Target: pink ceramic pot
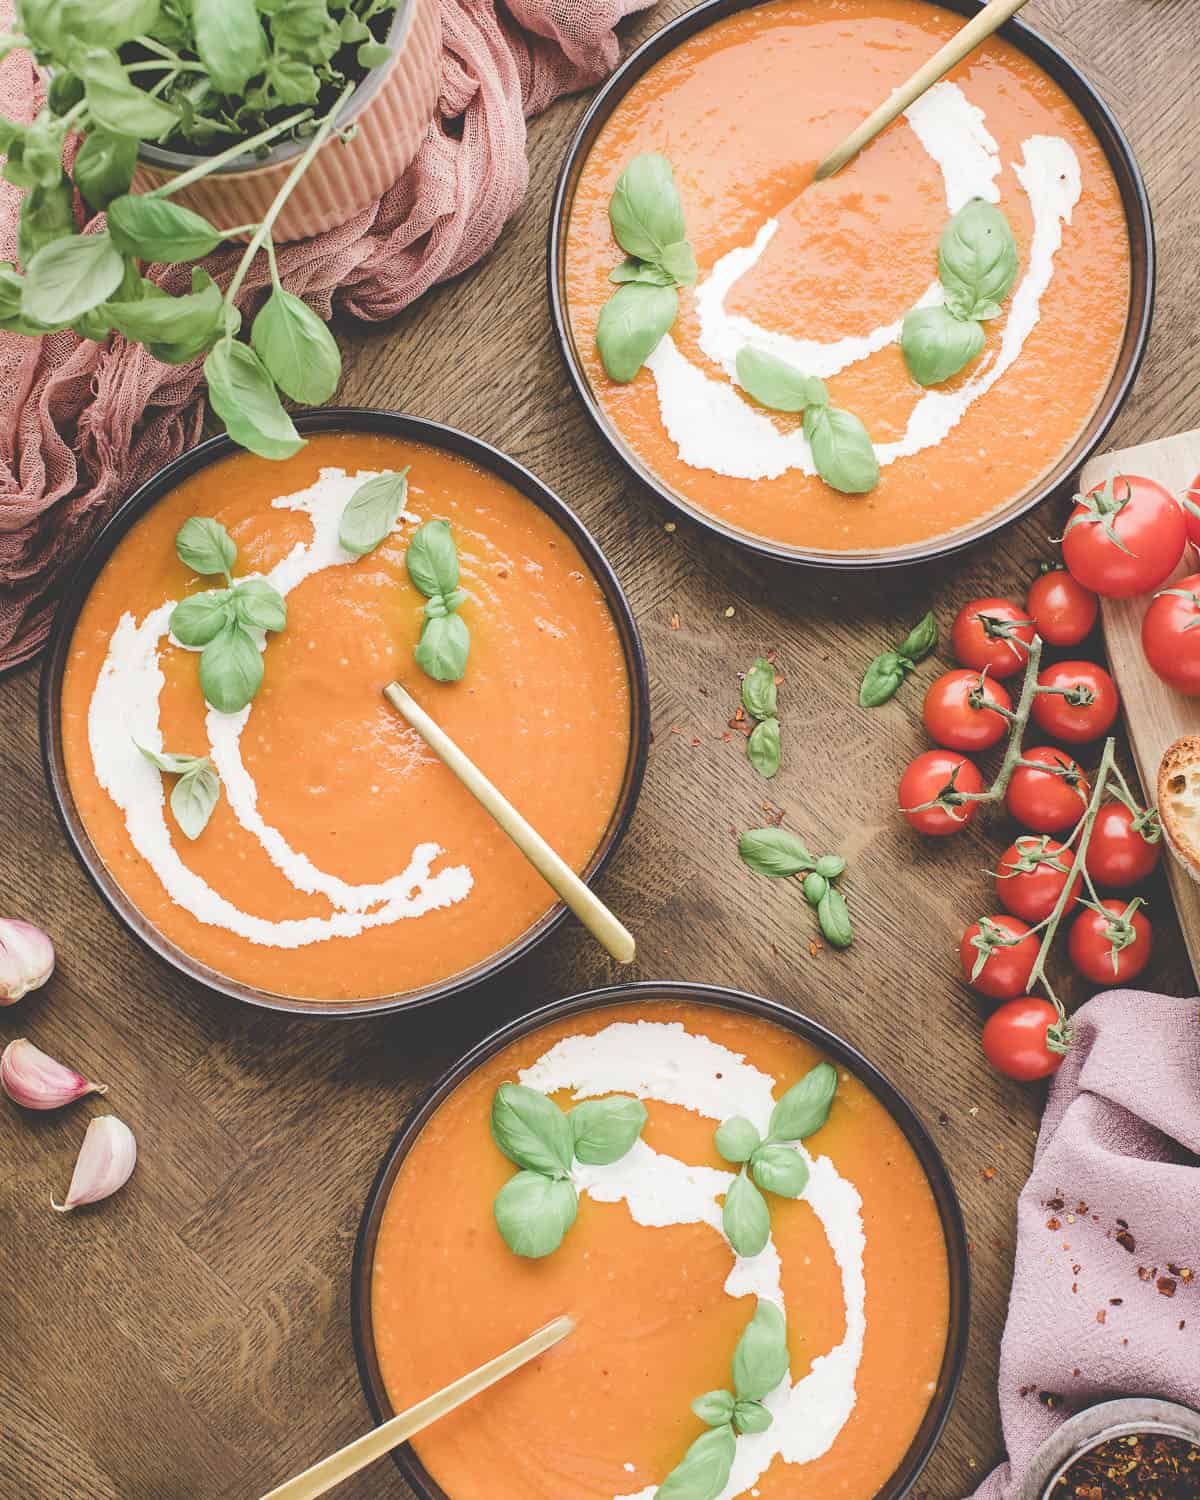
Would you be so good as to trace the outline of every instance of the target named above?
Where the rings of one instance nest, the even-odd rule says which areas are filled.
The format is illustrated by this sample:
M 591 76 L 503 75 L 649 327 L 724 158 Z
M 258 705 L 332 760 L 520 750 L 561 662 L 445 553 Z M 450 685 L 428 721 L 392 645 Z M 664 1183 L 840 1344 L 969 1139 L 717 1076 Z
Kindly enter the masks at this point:
M 348 144 L 333 136 L 326 141 L 289 197 L 273 228 L 277 243 L 305 238 L 349 220 L 393 185 L 416 154 L 432 117 L 439 93 L 441 64 L 441 26 L 439 0 L 409 0 L 398 12 L 389 40 L 392 58 L 367 75 L 338 118 L 338 126 L 357 124 L 358 130 Z M 176 199 L 220 226 L 260 221 L 305 144 L 287 141 L 247 166 L 229 165 L 182 189 Z M 133 182 L 134 191 L 147 191 L 196 164 L 201 158 L 142 144 Z

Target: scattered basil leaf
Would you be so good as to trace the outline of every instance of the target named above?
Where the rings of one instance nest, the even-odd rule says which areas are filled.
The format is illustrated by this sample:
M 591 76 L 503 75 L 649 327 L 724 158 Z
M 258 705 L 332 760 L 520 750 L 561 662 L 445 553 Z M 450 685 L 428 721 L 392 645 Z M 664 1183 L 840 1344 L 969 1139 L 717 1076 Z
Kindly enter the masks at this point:
M 202 763 L 179 777 L 172 789 L 169 800 L 172 813 L 180 829 L 189 840 L 196 840 L 204 830 L 220 797 L 220 778 L 206 758 Z
M 220 92 L 232 95 L 241 94 L 251 77 L 262 71 L 269 51 L 266 35 L 260 22 L 255 0 L 190 0 L 196 49 L 214 84 Z
M 218 343 L 206 356 L 203 367 L 212 407 L 224 423 L 229 436 L 238 444 L 265 459 L 282 459 L 293 456 L 305 444 L 281 403 L 270 375 L 249 346 L 232 338 Z
M 84 82 L 89 113 L 93 121 L 111 132 L 138 140 L 155 141 L 170 131 L 179 119 L 177 112 L 133 84 L 114 51 L 101 47 L 87 47 L 73 55 L 74 69 Z
M 209 254 L 221 243 L 222 235 L 200 214 L 164 198 L 152 198 L 145 195 L 125 195 L 113 199 L 108 208 L 108 221 L 115 245 L 124 253 L 150 262 L 179 263 L 200 259 Z
M 582 1101 L 568 1113 L 576 1159 L 586 1164 L 605 1165 L 615 1162 L 627 1154 L 639 1137 L 647 1119 L 646 1108 L 639 1099 L 627 1096 L 614 1096 L 606 1098 Z
M 518 1166 L 552 1177 L 566 1178 L 569 1174 L 573 1158 L 572 1130 L 567 1116 L 545 1095 L 524 1085 L 505 1083 L 495 1092 L 490 1117 L 491 1134 L 500 1151 Z
M 866 709 L 880 706 L 892 698 L 904 680 L 907 669 L 900 653 L 893 651 L 884 651 L 872 661 L 863 677 L 859 692 L 859 704 Z
M 777 690 L 774 667 L 763 657 L 756 657 L 752 666 L 743 678 L 741 695 L 743 704 L 748 713 L 758 720 L 764 720 L 777 716 Z
M 840 949 L 848 948 L 853 940 L 852 928 L 846 903 L 840 892 L 830 886 L 818 906 L 818 919 L 821 930 L 827 941 L 833 946 Z
M 901 644 L 900 653 L 910 661 L 915 663 L 925 658 L 935 649 L 938 641 L 938 629 L 935 616 L 932 610 L 926 613 Z
M 656 264 L 640 261 L 634 257 L 629 257 L 609 273 L 609 280 L 614 283 L 641 282 L 659 286 L 674 286 L 674 278 L 669 270 Z
M 427 619 L 414 652 L 416 662 L 426 674 L 437 681 L 452 682 L 461 680 L 464 675 L 469 652 L 469 630 L 459 614 L 451 614 L 444 617 Z
M 820 1062 L 784 1093 L 776 1103 L 771 1116 L 768 1139 L 773 1142 L 792 1142 L 806 1138 L 821 1128 L 827 1120 L 837 1087 L 838 1077 L 836 1068 L 828 1062 Z
M 732 1420 L 736 1431 L 743 1434 L 763 1432 L 772 1425 L 773 1417 L 769 1410 L 759 1402 L 745 1399 L 736 1401 Z
M 91 208 L 98 212 L 103 211 L 116 198 L 128 193 L 137 161 L 137 140 L 127 136 L 119 136 L 100 128 L 91 128 L 76 156 L 72 169 L 74 182 Z
M 759 1254 L 766 1246 L 770 1232 L 770 1219 L 768 1207 L 759 1190 L 746 1174 L 745 1167 L 732 1181 L 725 1197 L 723 1209 L 723 1226 L 726 1237 L 738 1256 L 751 1257 Z
M 735 1399 L 728 1390 L 712 1390 L 692 1401 L 691 1407 L 695 1415 L 711 1427 L 717 1427 L 732 1422 L 735 1410 Z
M 222 573 L 229 580 L 237 555 L 236 545 L 224 526 L 212 517 L 189 517 L 176 532 L 175 547 L 177 555 L 186 566 L 203 575 Z
M 797 1198 L 804 1192 L 809 1176 L 809 1168 L 804 1159 L 792 1146 L 780 1143 L 765 1143 L 754 1152 L 750 1168 L 755 1183 L 764 1191 L 788 1198 Z
M 844 410 L 830 405 L 820 406 L 809 405 L 804 411 L 804 431 L 812 449 L 815 466 L 824 482 L 840 492 L 850 494 L 866 493 L 878 484 L 880 471 L 877 457 L 867 430 L 859 418 Z
M 620 175 L 610 201 L 609 214 L 614 237 L 627 254 L 646 261 L 660 262 L 665 248 L 685 239 L 686 227 L 682 206 L 671 165 L 660 153 L 646 153 L 633 158 Z
M 339 525 L 339 546 L 353 556 L 364 556 L 375 550 L 391 533 L 407 501 L 409 465 L 402 470 L 377 475 L 358 486 L 344 508 Z M 457 556 L 455 551 L 454 557 L 455 577 L 457 581 Z M 425 523 L 444 526 L 449 534 L 448 523 Z M 408 570 L 412 577 L 411 562 Z M 413 549 L 410 543 L 409 558 Z
M 736 1438 L 732 1426 L 727 1423 L 703 1433 L 690 1445 L 681 1463 L 673 1469 L 655 1491 L 655 1500 L 717 1500 L 728 1483 L 736 1451 Z
M 277 286 L 255 318 L 251 330 L 251 344 L 276 384 L 292 399 L 310 405 L 321 405 L 331 397 L 341 376 L 341 357 L 337 344 L 325 322 L 299 298 Z
M 819 873 L 814 871 L 806 875 L 803 882 L 802 888 L 805 899 L 812 907 L 817 907 L 828 889 L 828 879 Z
M 760 1296 L 754 1315 L 740 1338 L 733 1357 L 734 1390 L 740 1400 L 760 1401 L 778 1386 L 788 1373 L 789 1361 L 785 1317 L 778 1307 Z
M 458 588 L 460 575 L 457 550 L 449 523 L 444 520 L 432 520 L 422 524 L 413 535 L 406 554 L 406 565 L 410 578 L 419 591 L 428 598 L 437 595 L 449 595 Z
M 943 232 L 939 244 L 939 273 L 949 311 L 958 319 L 989 319 L 997 315 L 1016 278 L 1019 262 L 1015 240 L 1006 218 L 999 208 L 981 198 L 974 198 L 955 214 Z
M 828 390 L 822 380 L 805 375 L 781 358 L 746 345 L 738 351 L 736 361 L 737 381 L 755 401 L 773 410 L 791 413 L 801 412 L 810 406 L 824 406 L 828 404 Z
M 739 841 L 739 856 L 746 865 L 757 873 L 774 878 L 788 877 L 815 868 L 814 858 L 796 835 L 783 828 L 766 827 L 744 832 Z
M 760 1134 L 752 1122 L 744 1117 L 737 1116 L 724 1121 L 715 1132 L 715 1148 L 725 1160 L 739 1165 L 749 1160 L 761 1142 Z
M 685 238 L 665 246 L 659 262 L 676 286 L 690 285 L 696 281 L 698 274 L 698 266 L 692 246 Z
M 568 1180 L 550 1178 L 535 1170 L 522 1170 L 509 1179 L 498 1192 L 493 1205 L 494 1218 L 501 1236 L 512 1251 L 520 1256 L 533 1259 L 543 1258 L 558 1249 L 577 1215 L 578 1196 L 574 1185 Z
M 233 588 L 232 601 L 237 617 L 243 625 L 269 631 L 282 631 L 286 626 L 286 601 L 265 578 L 251 578 L 240 582 Z
M 828 881 L 836 880 L 846 870 L 846 861 L 842 856 L 826 854 L 817 859 L 814 871 Z
M 983 352 L 986 340 L 982 324 L 972 318 L 964 319 L 956 316 L 944 305 L 913 308 L 906 316 L 902 324 L 901 349 L 910 375 L 921 386 L 928 387 L 940 384 L 956 375 Z
M 142 745 L 135 739 L 134 744 L 143 756 L 160 771 L 173 775 L 183 775 L 209 763 L 208 757 L 198 757 L 185 754 L 168 752 L 156 752 Z
M 658 286 L 632 280 L 618 287 L 601 309 L 596 332 L 596 342 L 607 373 L 617 383 L 630 383 L 674 323 L 679 307 L 678 294 L 673 286 Z
M 204 591 L 184 598 L 175 607 L 170 618 L 170 632 L 182 645 L 195 648 L 207 645 L 231 619 L 233 595 L 230 589 Z
M 747 758 L 758 773 L 766 779 L 774 777 L 780 768 L 781 758 L 780 724 L 777 718 L 772 717 L 764 720 L 755 726 L 746 743 Z
M 219 712 L 234 713 L 246 707 L 258 691 L 264 675 L 262 654 L 252 636 L 237 621 L 230 621 L 203 648 L 200 659 L 200 683 L 206 701 Z
M 57 238 L 37 251 L 28 265 L 23 291 L 22 310 L 26 317 L 41 323 L 69 323 L 107 299 L 120 286 L 126 266 L 107 233 Z

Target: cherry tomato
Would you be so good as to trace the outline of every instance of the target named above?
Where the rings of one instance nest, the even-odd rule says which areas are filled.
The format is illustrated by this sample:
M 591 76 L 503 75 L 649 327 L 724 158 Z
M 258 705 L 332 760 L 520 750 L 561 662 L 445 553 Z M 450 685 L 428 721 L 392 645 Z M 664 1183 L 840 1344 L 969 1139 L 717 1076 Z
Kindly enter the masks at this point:
M 976 991 L 994 999 L 1005 1000 L 1020 995 L 1028 988 L 1031 971 L 1039 953 L 1040 941 L 1026 923 L 1010 914 L 982 918 L 967 929 L 960 943 L 959 955 L 965 979 Z
M 952 650 L 961 666 L 979 671 L 987 667 L 992 677 L 1005 678 L 1023 669 L 1034 632 L 1033 623 L 1014 602 L 997 597 L 973 599 L 961 608 L 952 627 Z
M 1042 574 L 1031 586 L 1028 594 L 1026 610 L 1035 625 L 1037 632 L 1047 644 L 1057 647 L 1077 646 L 1088 636 L 1094 627 L 1098 611 L 1098 601 L 1096 595 L 1083 587 L 1065 569 L 1057 568 Z
M 1049 916 L 1071 874 L 1075 862 L 1073 851 L 1048 835 L 1021 835 L 1005 852 L 1000 861 L 996 879 L 997 891 L 1001 904 L 1007 911 L 1028 922 L 1037 924 Z M 1082 885 L 1081 876 L 1075 875 L 1069 899 L 1073 903 Z
M 1184 507 L 1185 511 L 1188 536 L 1193 546 L 1200 548 L 1200 473 L 1193 480 L 1187 492 L 1187 502 Z
M 939 744 L 960 751 L 979 751 L 994 745 L 1006 735 L 1008 723 L 1004 713 L 1011 710 L 1012 700 L 1007 690 L 978 671 L 964 669 L 946 673 L 931 684 L 924 700 L 923 719 L 930 737 Z
M 1129 597 L 1156 589 L 1178 564 L 1187 541 L 1186 514 L 1170 492 L 1154 481 L 1140 476 L 1118 476 L 1078 499 L 1065 530 L 1062 546 L 1064 560 L 1072 576 L 1084 587 L 1106 597 Z
M 1098 903 L 1103 910 L 1085 909 L 1071 926 L 1068 942 L 1068 953 L 1077 970 L 1094 983 L 1105 985 L 1121 984 L 1137 976 L 1145 967 L 1151 954 L 1152 934 L 1150 923 L 1138 909 L 1140 897 L 1127 904 L 1111 898 Z
M 1026 827 L 1036 832 L 1054 833 L 1073 827 L 1085 810 L 1090 791 L 1086 777 L 1077 763 L 1066 752 L 1052 747 L 1040 746 L 1023 752 L 1023 761 L 1033 761 L 1034 765 L 1019 765 L 1012 775 L 1006 797 L 1006 805 L 1010 814 Z M 1040 766 L 1059 768 L 1042 770 Z
M 1097 813 L 1087 852 L 1088 871 L 1097 884 L 1113 888 L 1123 888 L 1137 884 L 1147 878 L 1157 865 L 1161 847 L 1157 818 L 1153 813 L 1139 815 L 1139 820 L 1123 803 L 1112 801 L 1102 804 Z M 1134 824 L 1144 818 L 1147 829 L 1157 835 L 1152 842 Z
M 1200 572 L 1182 578 L 1155 596 L 1142 621 L 1142 645 L 1147 661 L 1158 676 L 1172 687 L 1189 696 L 1200 696 Z
M 996 1009 L 984 1025 L 982 1039 L 984 1054 L 996 1071 L 1019 1081 L 1032 1081 L 1049 1076 L 1058 1070 L 1065 1054 L 1052 1050 L 1047 1044 L 1048 1031 L 1058 1023 L 1058 1013 L 1052 1004 L 1038 997 L 1026 995 L 1009 1001 Z
M 1086 661 L 1064 661 L 1044 669 L 1038 676 L 1038 687 L 1054 690 L 1035 694 L 1032 707 L 1032 718 L 1039 728 L 1052 737 L 1068 744 L 1085 743 L 1106 734 L 1116 719 L 1120 701 L 1116 685 L 1108 672 L 1097 664 Z
M 976 766 L 963 755 L 946 750 L 931 750 L 918 755 L 906 769 L 900 781 L 898 796 L 900 810 L 913 828 L 926 835 L 941 836 L 952 834 L 967 826 L 978 814 L 979 802 L 954 803 L 957 793 L 975 793 L 983 790 L 982 778 Z M 922 808 L 922 804 L 934 801 L 942 796 L 952 805 Z

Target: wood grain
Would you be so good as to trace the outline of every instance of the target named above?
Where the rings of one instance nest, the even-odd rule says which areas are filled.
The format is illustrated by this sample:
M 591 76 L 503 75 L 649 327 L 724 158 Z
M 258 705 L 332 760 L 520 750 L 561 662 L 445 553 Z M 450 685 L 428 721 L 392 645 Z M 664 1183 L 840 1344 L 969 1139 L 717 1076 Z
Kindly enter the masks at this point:
M 600 892 L 638 934 L 640 976 L 729 982 L 791 1003 L 861 1046 L 916 1103 L 946 1155 L 961 1196 L 973 1246 L 974 1302 L 968 1369 L 957 1406 L 918 1492 L 930 1500 L 960 1500 L 1000 1456 L 996 1367 L 1011 1270 L 1015 1198 L 1030 1165 L 1041 1096 L 991 1076 L 976 1045 L 982 1012 L 960 981 L 955 946 L 965 924 L 991 905 L 987 879 L 1008 830 L 981 820 L 958 840 L 924 845 L 894 814 L 899 767 L 923 746 L 919 694 L 947 657 L 926 663 L 895 701 L 871 715 L 856 708 L 856 681 L 869 658 L 935 604 L 943 627 L 973 594 L 1020 592 L 1065 520 L 1064 498 L 984 546 L 936 566 L 851 580 L 760 565 L 678 523 L 609 460 L 572 394 L 552 340 L 543 270 L 550 191 L 566 142 L 587 100 L 576 97 L 531 124 L 529 198 L 486 262 L 383 327 L 339 329 L 348 367 L 338 399 L 404 409 L 459 425 L 513 453 L 575 507 L 608 553 L 631 599 L 649 654 L 655 739 L 640 808 Z M 113 1086 L 102 1106 L 126 1118 L 139 1138 L 140 1165 L 122 1195 L 95 1211 L 58 1217 L 47 1200 L 64 1187 L 93 1102 L 38 1120 L 0 1108 L 0 1497 L 16 1500 L 247 1500 L 348 1441 L 370 1424 L 353 1365 L 347 1304 L 352 1236 L 378 1161 L 406 1112 L 439 1071 L 492 1027 L 537 1002 L 628 976 L 572 923 L 519 967 L 463 1001 L 384 1021 L 330 1024 L 253 1012 L 209 995 L 145 954 L 106 911 L 67 851 L 44 789 L 38 753 L 33 670 L 0 681 L 0 911 L 42 919 L 58 940 L 61 966 L 48 987 L 0 1016 L 0 1041 L 21 1034 Z M 1024 14 L 1085 68 L 1117 113 L 1144 167 L 1156 213 L 1161 269 L 1157 316 L 1144 372 L 1112 435 L 1115 446 L 1200 426 L 1200 279 L 1194 0 L 1032 0 Z M 733 835 L 774 809 L 809 839 L 850 856 L 845 886 L 859 937 L 847 954 L 809 953 L 813 917 L 792 888 L 751 878 L 736 862 Z M 786 763 L 769 787 L 756 778 L 727 722 L 737 702 L 736 672 L 768 648 L 779 652 Z M 1190 994 L 1194 985 L 1163 883 L 1150 889 L 1157 929 L 1149 987 Z M 385 1463 L 345 1485 L 346 1500 L 387 1500 L 407 1492 Z M 686 7 L 672 0 L 624 30 L 627 46 Z M 1108 1331 L 1137 1339 L 1112 1311 Z

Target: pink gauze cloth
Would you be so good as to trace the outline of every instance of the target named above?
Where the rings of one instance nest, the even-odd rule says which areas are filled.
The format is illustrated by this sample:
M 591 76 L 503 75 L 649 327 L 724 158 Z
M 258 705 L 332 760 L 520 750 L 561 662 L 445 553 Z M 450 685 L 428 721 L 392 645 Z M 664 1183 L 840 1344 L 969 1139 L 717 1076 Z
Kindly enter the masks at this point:
M 412 165 L 381 200 L 344 225 L 278 251 L 283 282 L 327 318 L 334 307 L 370 321 L 391 318 L 436 283 L 462 272 L 488 252 L 524 197 L 528 179 L 525 121 L 563 94 L 596 82 L 614 68 L 619 53 L 615 24 L 654 0 L 441 0 L 443 35 L 442 75 L 437 114 Z M 117 335 L 102 347 L 66 332 L 36 340 L 0 332 L 0 671 L 26 661 L 44 645 L 60 575 L 126 495 L 201 434 L 200 364 L 167 368 Z M 27 52 L 17 51 L 0 63 L 0 114 L 27 123 L 41 106 L 45 90 Z M 20 190 L 0 180 L 0 258 L 15 261 Z M 244 311 L 256 306 L 269 279 L 264 256 L 259 256 L 238 300 Z M 189 289 L 189 268 L 159 266 L 149 273 L 172 293 Z M 218 283 L 226 284 L 242 252 L 230 247 L 205 262 Z M 12 23 L 13 0 L 0 0 L 0 30 Z
M 986 1478 L 973 1500 L 1010 1500 L 1037 1447 L 1067 1415 L 1096 1402 L 1125 1395 L 1159 1396 L 1200 1409 L 1200 1059 L 1200 1007 L 1197 1002 L 1126 990 L 1097 995 L 1077 1013 L 1075 1040 L 1051 1087 L 1031 1173 L 1018 1201 L 1018 1235 L 1013 1287 L 1001 1351 L 999 1398 L 1009 1461 Z M 1041 1393 L 1057 1397 L 1051 1408 Z

